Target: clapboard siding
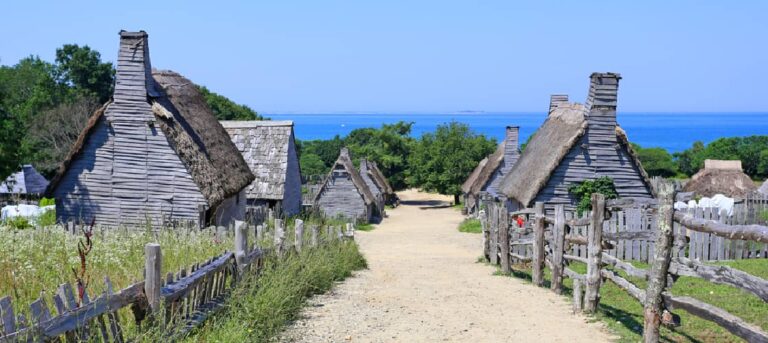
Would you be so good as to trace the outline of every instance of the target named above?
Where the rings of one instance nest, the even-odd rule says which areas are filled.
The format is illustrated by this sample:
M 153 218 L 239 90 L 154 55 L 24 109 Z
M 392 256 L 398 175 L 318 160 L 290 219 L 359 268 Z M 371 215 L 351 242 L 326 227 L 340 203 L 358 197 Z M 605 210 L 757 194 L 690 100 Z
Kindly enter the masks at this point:
M 318 207 L 326 217 L 334 218 L 339 217 L 356 219 L 362 221 L 369 221 L 371 213 L 370 207 L 366 205 L 365 201 L 346 170 L 342 167 L 334 170 L 326 181 L 326 183 L 317 198 L 317 203 Z

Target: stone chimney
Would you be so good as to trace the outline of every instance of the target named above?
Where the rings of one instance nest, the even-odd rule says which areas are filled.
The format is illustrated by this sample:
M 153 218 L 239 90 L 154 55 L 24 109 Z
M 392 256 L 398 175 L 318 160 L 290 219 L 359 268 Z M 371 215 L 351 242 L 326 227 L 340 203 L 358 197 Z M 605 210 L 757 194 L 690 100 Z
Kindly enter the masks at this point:
M 547 112 L 551 114 L 554 109 L 559 105 L 568 103 L 569 99 L 567 94 L 552 94 L 550 97 L 550 101 L 549 112 Z
M 128 32 L 124 30 L 120 32 L 120 47 L 117 60 L 117 66 L 115 78 L 115 88 L 113 98 L 115 103 L 138 102 L 147 102 L 147 97 L 155 97 L 159 96 L 156 86 L 151 74 L 152 69 L 149 56 L 148 41 L 148 37 L 147 33 L 143 31 L 135 32 Z

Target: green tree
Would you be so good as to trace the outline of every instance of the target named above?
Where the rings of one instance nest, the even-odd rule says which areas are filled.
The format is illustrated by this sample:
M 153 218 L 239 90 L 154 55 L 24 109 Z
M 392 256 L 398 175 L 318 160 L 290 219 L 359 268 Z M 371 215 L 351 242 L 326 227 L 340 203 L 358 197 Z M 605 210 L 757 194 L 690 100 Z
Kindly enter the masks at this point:
M 104 103 L 112 96 L 115 71 L 111 62 L 102 62 L 100 53 L 92 49 L 86 45 L 81 47 L 76 44 L 67 44 L 56 50 L 56 74 L 58 82 L 68 85 L 81 94 L 88 97 L 95 96 L 99 103 Z
M 679 171 L 689 176 L 694 174 L 703 167 L 705 145 L 700 141 L 696 141 L 691 148 L 672 155 L 676 159 Z
M 306 153 L 301 155 L 300 159 L 300 163 L 301 171 L 304 176 L 320 176 L 325 174 L 329 172 L 330 167 L 323 163 L 322 159 L 317 154 L 311 153 Z
M 362 158 L 376 162 L 384 175 L 395 190 L 405 189 L 406 185 L 406 171 L 408 167 L 408 158 L 413 140 L 410 135 L 413 122 L 400 122 L 393 124 L 383 124 L 380 129 L 366 128 L 353 130 L 344 140 L 345 145 L 349 147 L 351 154 L 356 160 Z
M 648 174 L 651 176 L 672 177 L 678 174 L 677 165 L 673 159 L 673 157 L 666 149 L 658 147 L 647 148 L 643 148 L 636 144 L 632 143 L 633 148 L 637 153 L 642 165 Z
M 408 184 L 430 191 L 434 191 L 454 196 L 454 201 L 458 204 L 461 191 L 460 186 L 482 158 L 493 152 L 496 146 L 496 141 L 474 133 L 467 125 L 453 121 L 449 123 L 438 126 L 434 133 L 426 133 L 414 144 L 409 160 Z
M 768 136 L 761 136 L 733 137 L 720 138 L 706 145 L 700 142 L 696 142 L 692 148 L 676 154 L 675 155 L 678 165 L 680 171 L 688 175 L 692 175 L 702 168 L 705 159 L 741 160 L 744 171 L 746 174 L 754 178 L 764 178 L 768 176 L 768 170 L 766 170 L 765 165 L 761 166 L 761 160 L 763 151 L 768 149 Z
M 204 86 L 198 86 L 198 88 L 204 97 L 208 105 L 219 120 L 263 120 L 268 119 L 259 115 L 258 113 L 247 106 L 237 104 L 231 100 L 223 96 L 211 91 Z
M 335 162 L 338 157 L 340 150 L 344 145 L 344 140 L 337 134 L 333 139 L 327 140 L 315 140 L 298 142 L 300 155 L 309 154 L 314 154 L 318 156 L 328 168 Z M 306 177 L 308 175 L 304 170 Z

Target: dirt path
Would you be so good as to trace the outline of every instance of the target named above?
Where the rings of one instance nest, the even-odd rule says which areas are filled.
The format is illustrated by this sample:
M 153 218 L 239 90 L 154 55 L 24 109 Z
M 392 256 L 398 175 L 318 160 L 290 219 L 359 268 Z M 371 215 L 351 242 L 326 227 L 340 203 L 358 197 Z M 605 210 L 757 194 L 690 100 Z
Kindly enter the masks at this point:
M 330 293 L 313 298 L 300 319 L 289 328 L 279 340 L 293 342 L 432 342 L 440 341 L 463 342 L 591 342 L 608 341 L 612 337 L 597 323 L 588 324 L 584 317 L 572 315 L 567 301 L 548 290 L 537 288 L 513 278 L 493 276 L 493 267 L 476 262 L 481 250 L 481 237 L 477 234 L 460 233 L 456 229 L 463 217 L 455 210 L 442 204 L 449 199 L 430 194 L 408 191 L 399 193 L 404 205 L 389 211 L 389 217 L 372 232 L 358 232 L 356 238 L 369 264 L 369 270 L 362 271 L 338 286 Z

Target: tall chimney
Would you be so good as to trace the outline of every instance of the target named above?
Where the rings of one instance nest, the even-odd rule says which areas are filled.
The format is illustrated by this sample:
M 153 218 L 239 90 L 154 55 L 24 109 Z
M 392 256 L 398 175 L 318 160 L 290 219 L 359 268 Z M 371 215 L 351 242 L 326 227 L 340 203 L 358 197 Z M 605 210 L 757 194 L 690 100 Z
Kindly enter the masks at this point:
M 619 73 L 593 73 L 590 77 L 590 84 L 589 93 L 586 104 L 589 136 L 598 141 L 602 138 L 607 143 L 615 143 L 616 139 L 615 129 L 617 125 L 616 113 L 618 88 L 621 77 Z
M 550 115 L 554 109 L 558 106 L 562 104 L 568 103 L 569 99 L 567 94 L 552 94 L 550 97 L 550 102 L 549 111 Z
M 120 32 L 120 46 L 116 73 L 115 78 L 115 88 L 113 98 L 115 103 L 134 102 L 147 102 L 148 96 L 153 97 L 159 96 L 158 92 L 151 74 L 151 65 L 149 56 L 148 41 L 148 37 L 147 33 L 143 31 L 135 32 L 128 32 L 124 30 Z
M 507 153 L 511 150 L 517 151 L 519 148 L 519 126 L 506 126 L 505 142 L 506 140 L 505 149 Z

